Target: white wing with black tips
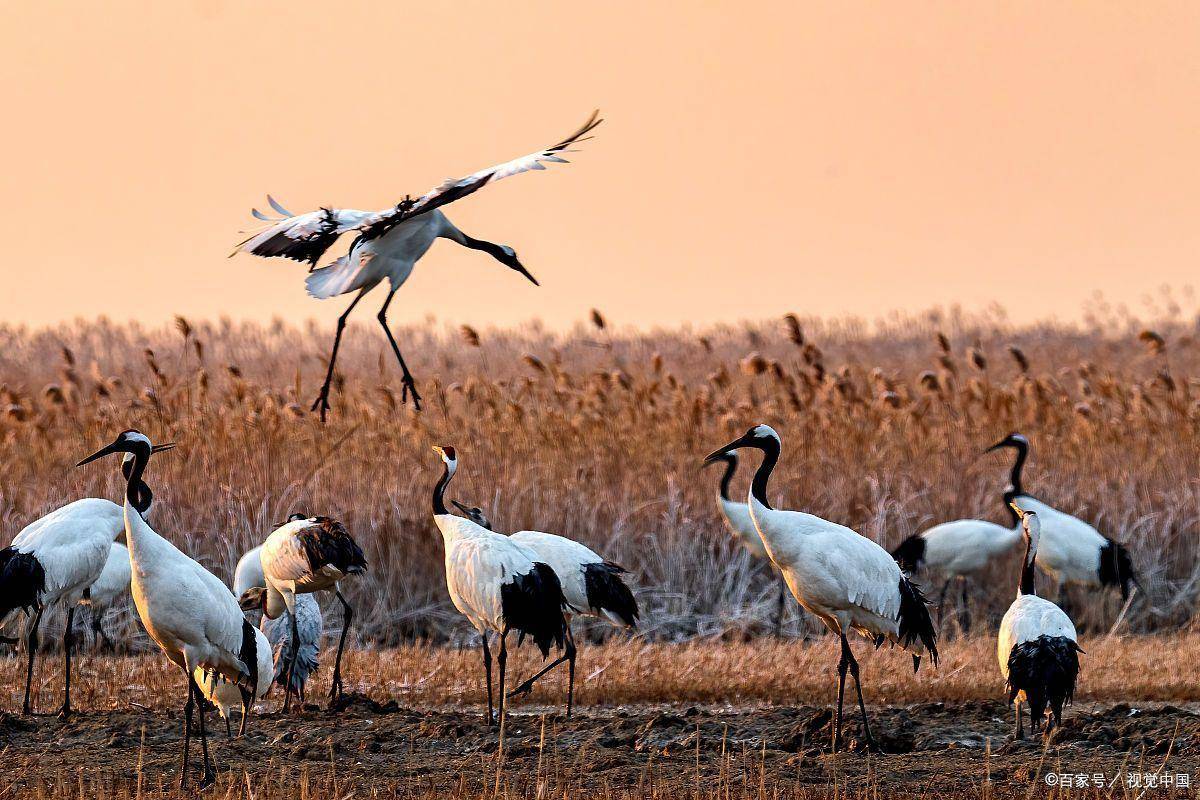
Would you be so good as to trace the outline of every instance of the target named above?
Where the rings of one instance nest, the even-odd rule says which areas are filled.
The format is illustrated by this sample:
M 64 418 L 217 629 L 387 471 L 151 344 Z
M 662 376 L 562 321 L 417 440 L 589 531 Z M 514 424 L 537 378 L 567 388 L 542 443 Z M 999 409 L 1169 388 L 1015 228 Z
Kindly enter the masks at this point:
M 322 208 L 307 213 L 279 218 L 271 218 L 253 208 L 252 213 L 257 219 L 274 223 L 239 243 L 233 253 L 246 252 L 262 257 L 282 257 L 315 265 L 326 251 L 339 237 L 391 212 L 374 212 L 349 209 Z M 268 196 L 273 208 L 282 209 Z
M 598 111 L 594 111 L 587 121 L 576 131 L 564 139 L 546 148 L 488 168 L 464 177 L 447 179 L 414 201 L 406 201 L 399 204 L 391 211 L 361 225 L 362 237 L 367 240 L 377 238 L 405 220 L 448 204 L 477 191 L 484 186 L 499 180 L 528 171 L 546 169 L 545 163 L 568 163 L 560 154 L 568 152 L 571 145 L 587 140 L 586 135 L 604 121 L 598 117 Z

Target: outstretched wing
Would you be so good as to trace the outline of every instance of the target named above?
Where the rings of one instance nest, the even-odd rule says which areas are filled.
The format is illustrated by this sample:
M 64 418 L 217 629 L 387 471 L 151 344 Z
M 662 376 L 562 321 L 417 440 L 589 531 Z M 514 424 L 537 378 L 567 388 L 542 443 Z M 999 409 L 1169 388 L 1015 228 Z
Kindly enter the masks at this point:
M 359 226 L 364 240 L 377 238 L 405 220 L 430 211 L 460 199 L 495 181 L 531 170 L 542 170 L 546 168 L 543 162 L 568 163 L 560 154 L 567 152 L 572 145 L 589 139 L 587 135 L 603 121 L 598 116 L 599 111 L 594 111 L 587 121 L 575 132 L 557 143 L 538 151 L 491 167 L 461 178 L 448 179 L 415 200 L 405 200 L 388 213 L 380 213 L 376 219 L 366 221 Z
M 252 213 L 256 218 L 273 224 L 251 236 L 238 244 L 231 256 L 239 252 L 246 252 L 262 257 L 283 257 L 315 265 L 328 248 L 343 234 L 356 229 L 378 217 L 379 213 L 346 209 L 323 208 L 294 216 L 268 195 L 270 206 L 283 216 L 276 218 L 270 217 L 252 208 Z

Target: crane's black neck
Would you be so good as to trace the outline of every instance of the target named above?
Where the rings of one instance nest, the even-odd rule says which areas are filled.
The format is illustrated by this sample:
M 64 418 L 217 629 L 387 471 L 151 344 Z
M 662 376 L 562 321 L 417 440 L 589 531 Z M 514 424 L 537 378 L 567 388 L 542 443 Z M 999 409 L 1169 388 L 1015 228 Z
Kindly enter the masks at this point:
M 464 233 L 462 241 L 463 245 L 469 248 L 479 250 L 487 253 L 501 262 L 505 262 L 508 255 L 500 245 L 490 242 L 473 238 Z
M 131 451 L 132 461 L 122 461 L 122 472 L 127 479 L 126 500 L 140 515 L 144 515 L 149 508 L 152 501 L 152 494 L 148 486 L 143 480 L 143 475 L 148 463 L 152 450 L 149 444 L 142 442 L 137 442 Z
M 153 495 L 148 485 L 140 478 L 135 482 L 131 482 L 134 459 L 122 459 L 121 470 L 127 481 L 127 495 L 133 508 L 144 517 L 148 511 L 153 501 Z
M 1036 552 L 1032 548 L 1032 538 L 1026 535 L 1026 550 L 1021 575 L 1019 587 L 1019 595 L 1036 595 L 1035 584 L 1035 576 L 1034 563 L 1036 559 Z
M 450 513 L 446 506 L 444 496 L 446 488 L 454 473 L 451 471 L 449 463 L 445 463 L 443 473 L 433 490 L 432 502 L 434 515 L 444 515 Z
M 729 494 L 731 481 L 737 469 L 738 463 L 737 456 L 732 453 L 724 457 L 725 467 L 720 483 L 719 494 L 723 500 L 728 501 L 731 499 Z
M 768 509 L 773 509 L 767 498 L 767 485 L 780 454 L 780 444 L 775 438 L 766 438 L 765 440 L 755 441 L 754 446 L 762 450 L 764 457 L 755 474 L 752 482 L 751 492 L 755 499 Z
M 1022 480 L 1022 473 L 1028 454 L 1028 444 L 1022 441 L 1017 441 L 1012 446 L 1018 451 L 1010 473 L 1010 486 L 1003 496 L 1004 505 L 1010 516 L 1014 526 L 1021 526 L 1020 518 L 1011 506 L 1014 499 L 1027 494 L 1023 489 Z

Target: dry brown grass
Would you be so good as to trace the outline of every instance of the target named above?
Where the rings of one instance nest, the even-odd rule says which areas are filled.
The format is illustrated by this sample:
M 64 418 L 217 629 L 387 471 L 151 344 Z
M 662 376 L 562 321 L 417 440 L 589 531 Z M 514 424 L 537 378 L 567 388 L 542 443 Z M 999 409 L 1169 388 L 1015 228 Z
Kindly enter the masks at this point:
M 931 523 L 964 516 L 1004 519 L 1000 498 L 1009 463 L 979 451 L 1011 429 L 1022 429 L 1035 443 L 1026 478 L 1031 489 L 1130 546 L 1151 596 L 1137 599 L 1123 630 L 1143 631 L 1194 626 L 1200 591 L 1197 421 L 1200 413 L 1200 365 L 1194 324 L 1167 309 L 1148 333 L 1135 321 L 1100 308 L 1100 316 L 1081 328 L 1008 326 L 999 315 L 973 318 L 938 314 L 880 322 L 802 320 L 646 333 L 593 324 L 559 335 L 538 329 L 443 331 L 431 324 L 398 331 L 428 404 L 420 415 L 399 403 L 397 370 L 374 324 L 350 327 L 340 363 L 341 385 L 328 426 L 308 413 L 330 342 L 329 331 L 285 324 L 186 323 L 158 331 L 100 321 L 37 331 L 0 327 L 0 452 L 7 475 L 0 497 L 1 541 L 40 514 L 80 495 L 118 496 L 115 463 L 74 470 L 70 465 L 127 426 L 181 447 L 154 460 L 148 477 L 158 497 L 151 522 L 222 575 L 289 512 L 300 509 L 340 516 L 363 544 L 373 568 L 349 590 L 359 601 L 362 640 L 385 644 L 463 634 L 445 593 L 440 540 L 429 518 L 429 493 L 440 468 L 430 444 L 453 443 L 464 459 L 453 494 L 486 507 L 501 529 L 539 528 L 577 536 L 633 570 L 645 611 L 644 635 L 656 639 L 754 633 L 772 616 L 775 586 L 724 533 L 712 501 L 717 475 L 697 471 L 702 455 L 758 420 L 773 424 L 784 434 L 784 456 L 772 488 L 781 503 L 845 523 L 888 547 Z M 1008 603 L 1014 576 L 1004 571 L 979 590 L 977 603 L 994 618 Z M 1118 610 L 1112 598 L 1079 604 L 1077 615 L 1106 629 Z M 810 624 L 793 613 L 790 632 Z
M 693 703 L 766 704 L 831 704 L 836 688 L 837 643 L 826 636 L 807 642 L 777 642 L 772 639 L 738 642 L 695 641 L 677 644 L 624 641 L 581 647 L 575 701 L 582 707 L 621 704 Z M 485 698 L 479 649 L 411 645 L 381 650 L 348 650 L 344 667 L 347 689 L 409 707 L 482 708 Z M 1176 665 L 1200 662 L 1200 634 L 1085 638 L 1078 701 L 1197 701 L 1195 674 Z M 865 640 L 855 641 L 869 701 L 876 704 L 986 700 L 1004 697 L 992 637 L 974 637 L 944 643 L 940 667 L 935 670 L 926 662 L 914 676 L 908 655 L 888 648 L 873 652 Z M 115 657 L 85 654 L 73 664 L 73 704 L 84 711 L 135 708 L 166 709 L 181 706 L 185 684 L 179 671 L 157 655 Z M 61 702 L 62 679 L 61 658 L 48 654 L 40 663 L 34 696 L 36 707 L 49 712 Z M 20 708 L 24 671 L 24 658 L 0 659 L 0 710 Z M 529 698 L 513 700 L 513 709 L 550 707 L 565 699 L 565 668 L 540 684 Z M 541 663 L 534 648 L 521 648 L 510 657 L 510 677 L 526 676 Z M 321 669 L 310 686 L 311 699 L 322 702 L 328 690 L 329 669 Z

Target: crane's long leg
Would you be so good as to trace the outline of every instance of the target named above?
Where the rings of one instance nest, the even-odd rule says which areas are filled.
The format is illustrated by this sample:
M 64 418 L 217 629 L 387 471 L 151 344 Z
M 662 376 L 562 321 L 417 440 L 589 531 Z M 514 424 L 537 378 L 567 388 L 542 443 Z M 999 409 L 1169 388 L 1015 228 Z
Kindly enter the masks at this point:
M 785 582 L 780 579 L 780 588 L 777 606 L 775 624 L 775 635 L 776 639 L 781 639 L 786 596 L 788 590 Z
M 832 750 L 835 754 L 839 750 L 843 713 L 843 706 L 845 685 L 849 662 L 846 656 L 848 651 L 845 640 L 844 634 L 841 634 L 842 648 L 837 668 L 838 672 L 838 696 L 834 724 Z
M 506 708 L 505 685 L 507 652 L 506 647 L 506 639 L 508 631 L 507 628 L 500 635 L 500 648 L 497 658 L 499 678 L 498 682 L 498 712 L 500 729 L 503 735 L 506 714 Z
M 248 719 L 254 700 L 254 693 L 243 688 L 241 689 L 242 705 L 242 718 L 240 722 L 238 737 L 240 738 L 246 734 L 248 727 Z M 226 719 L 227 734 L 229 726 L 228 717 Z
M 184 730 L 182 760 L 179 782 L 179 786 L 181 790 L 186 787 L 189 764 L 191 727 L 195 703 L 195 697 L 194 682 L 186 669 L 188 685 L 188 698 L 184 708 Z
M 967 578 L 964 576 L 960 576 L 961 590 L 962 616 L 960 626 L 962 634 L 965 638 L 969 633 L 971 624 L 969 602 L 967 586 Z
M 937 627 L 937 631 L 940 636 L 943 621 L 946 597 L 951 580 L 950 578 L 947 578 L 940 592 L 937 607 L 938 612 Z
M 67 618 L 63 636 L 63 646 L 65 657 L 64 683 L 65 683 L 63 704 L 59 712 L 59 718 L 66 719 L 72 712 L 70 701 L 71 673 L 71 657 L 74 640 L 74 614 L 77 607 L 73 606 L 68 609 Z
M 341 339 L 346 323 L 347 318 L 354 308 L 363 297 L 374 286 L 368 286 L 361 290 L 338 319 L 334 343 L 328 365 L 326 376 L 318 397 L 314 402 L 310 410 L 315 411 L 319 410 L 321 421 L 325 421 L 327 413 L 330 407 L 328 399 L 334 373 L 335 364 Z
M 335 590 L 335 595 L 342 605 L 344 613 L 343 624 L 336 656 L 330 694 L 331 704 L 342 697 L 343 683 L 340 670 L 340 664 L 348 632 L 352 622 L 354 613 L 352 607 L 346 600 L 339 590 Z M 298 652 L 298 646 L 294 649 Z
M 102 622 L 103 612 L 93 606 L 90 608 L 91 614 L 91 626 L 96 642 L 103 641 L 103 649 L 110 651 L 115 651 L 115 645 L 102 626 Z
M 402 402 L 406 402 L 409 393 L 411 392 L 415 410 L 420 410 L 420 397 L 417 391 L 414 379 L 407 366 L 396 341 L 387 323 L 386 313 L 397 287 L 393 287 L 389 292 L 385 301 L 377 315 L 378 320 L 385 332 L 402 371 Z
M 1024 738 L 1023 719 L 1021 713 L 1021 704 L 1019 699 L 1014 701 L 1015 717 L 1015 732 L 1014 736 L 1016 740 L 1020 740 Z
M 573 705 L 573 686 L 577 649 L 570 629 L 568 626 L 564 654 L 548 664 L 517 687 L 506 694 L 510 698 L 529 693 L 532 689 L 537 680 L 564 662 L 568 663 L 569 680 L 567 710 L 567 715 L 569 719 Z
M 231 724 L 228 717 L 224 717 L 224 721 L 227 733 L 227 739 L 232 740 L 233 736 L 232 733 Z
M 28 653 L 28 660 L 26 681 L 22 713 L 27 716 L 31 714 L 31 707 L 30 698 L 35 656 L 39 645 L 38 636 L 38 631 L 44 610 L 44 606 L 39 603 L 36 608 L 36 612 L 29 624 L 29 630 L 26 642 Z
M 210 760 L 205 725 L 205 706 L 201 703 L 198 711 L 199 721 L 199 736 L 202 748 L 203 764 L 203 775 L 199 787 L 203 789 L 215 782 L 215 771 Z M 188 678 L 191 685 L 191 690 L 198 699 L 202 695 L 194 681 L 193 672 L 189 671 Z
M 483 656 L 486 677 L 487 699 L 487 708 L 486 717 L 487 725 L 490 726 L 494 723 L 493 710 L 492 660 L 489 646 L 487 634 L 483 633 L 481 636 Z
M 297 619 L 293 610 L 289 609 L 287 612 L 291 623 L 291 645 L 292 651 L 288 667 L 285 686 L 285 701 L 283 709 L 286 714 L 290 709 L 290 703 L 296 663 L 298 655 L 298 632 Z
M 867 747 L 871 750 L 878 750 L 871 733 L 859 677 L 859 666 L 850 649 L 847 639 L 843 631 L 842 636 L 842 645 L 845 656 L 849 662 L 849 670 L 854 680 L 860 712 L 862 717 Z

